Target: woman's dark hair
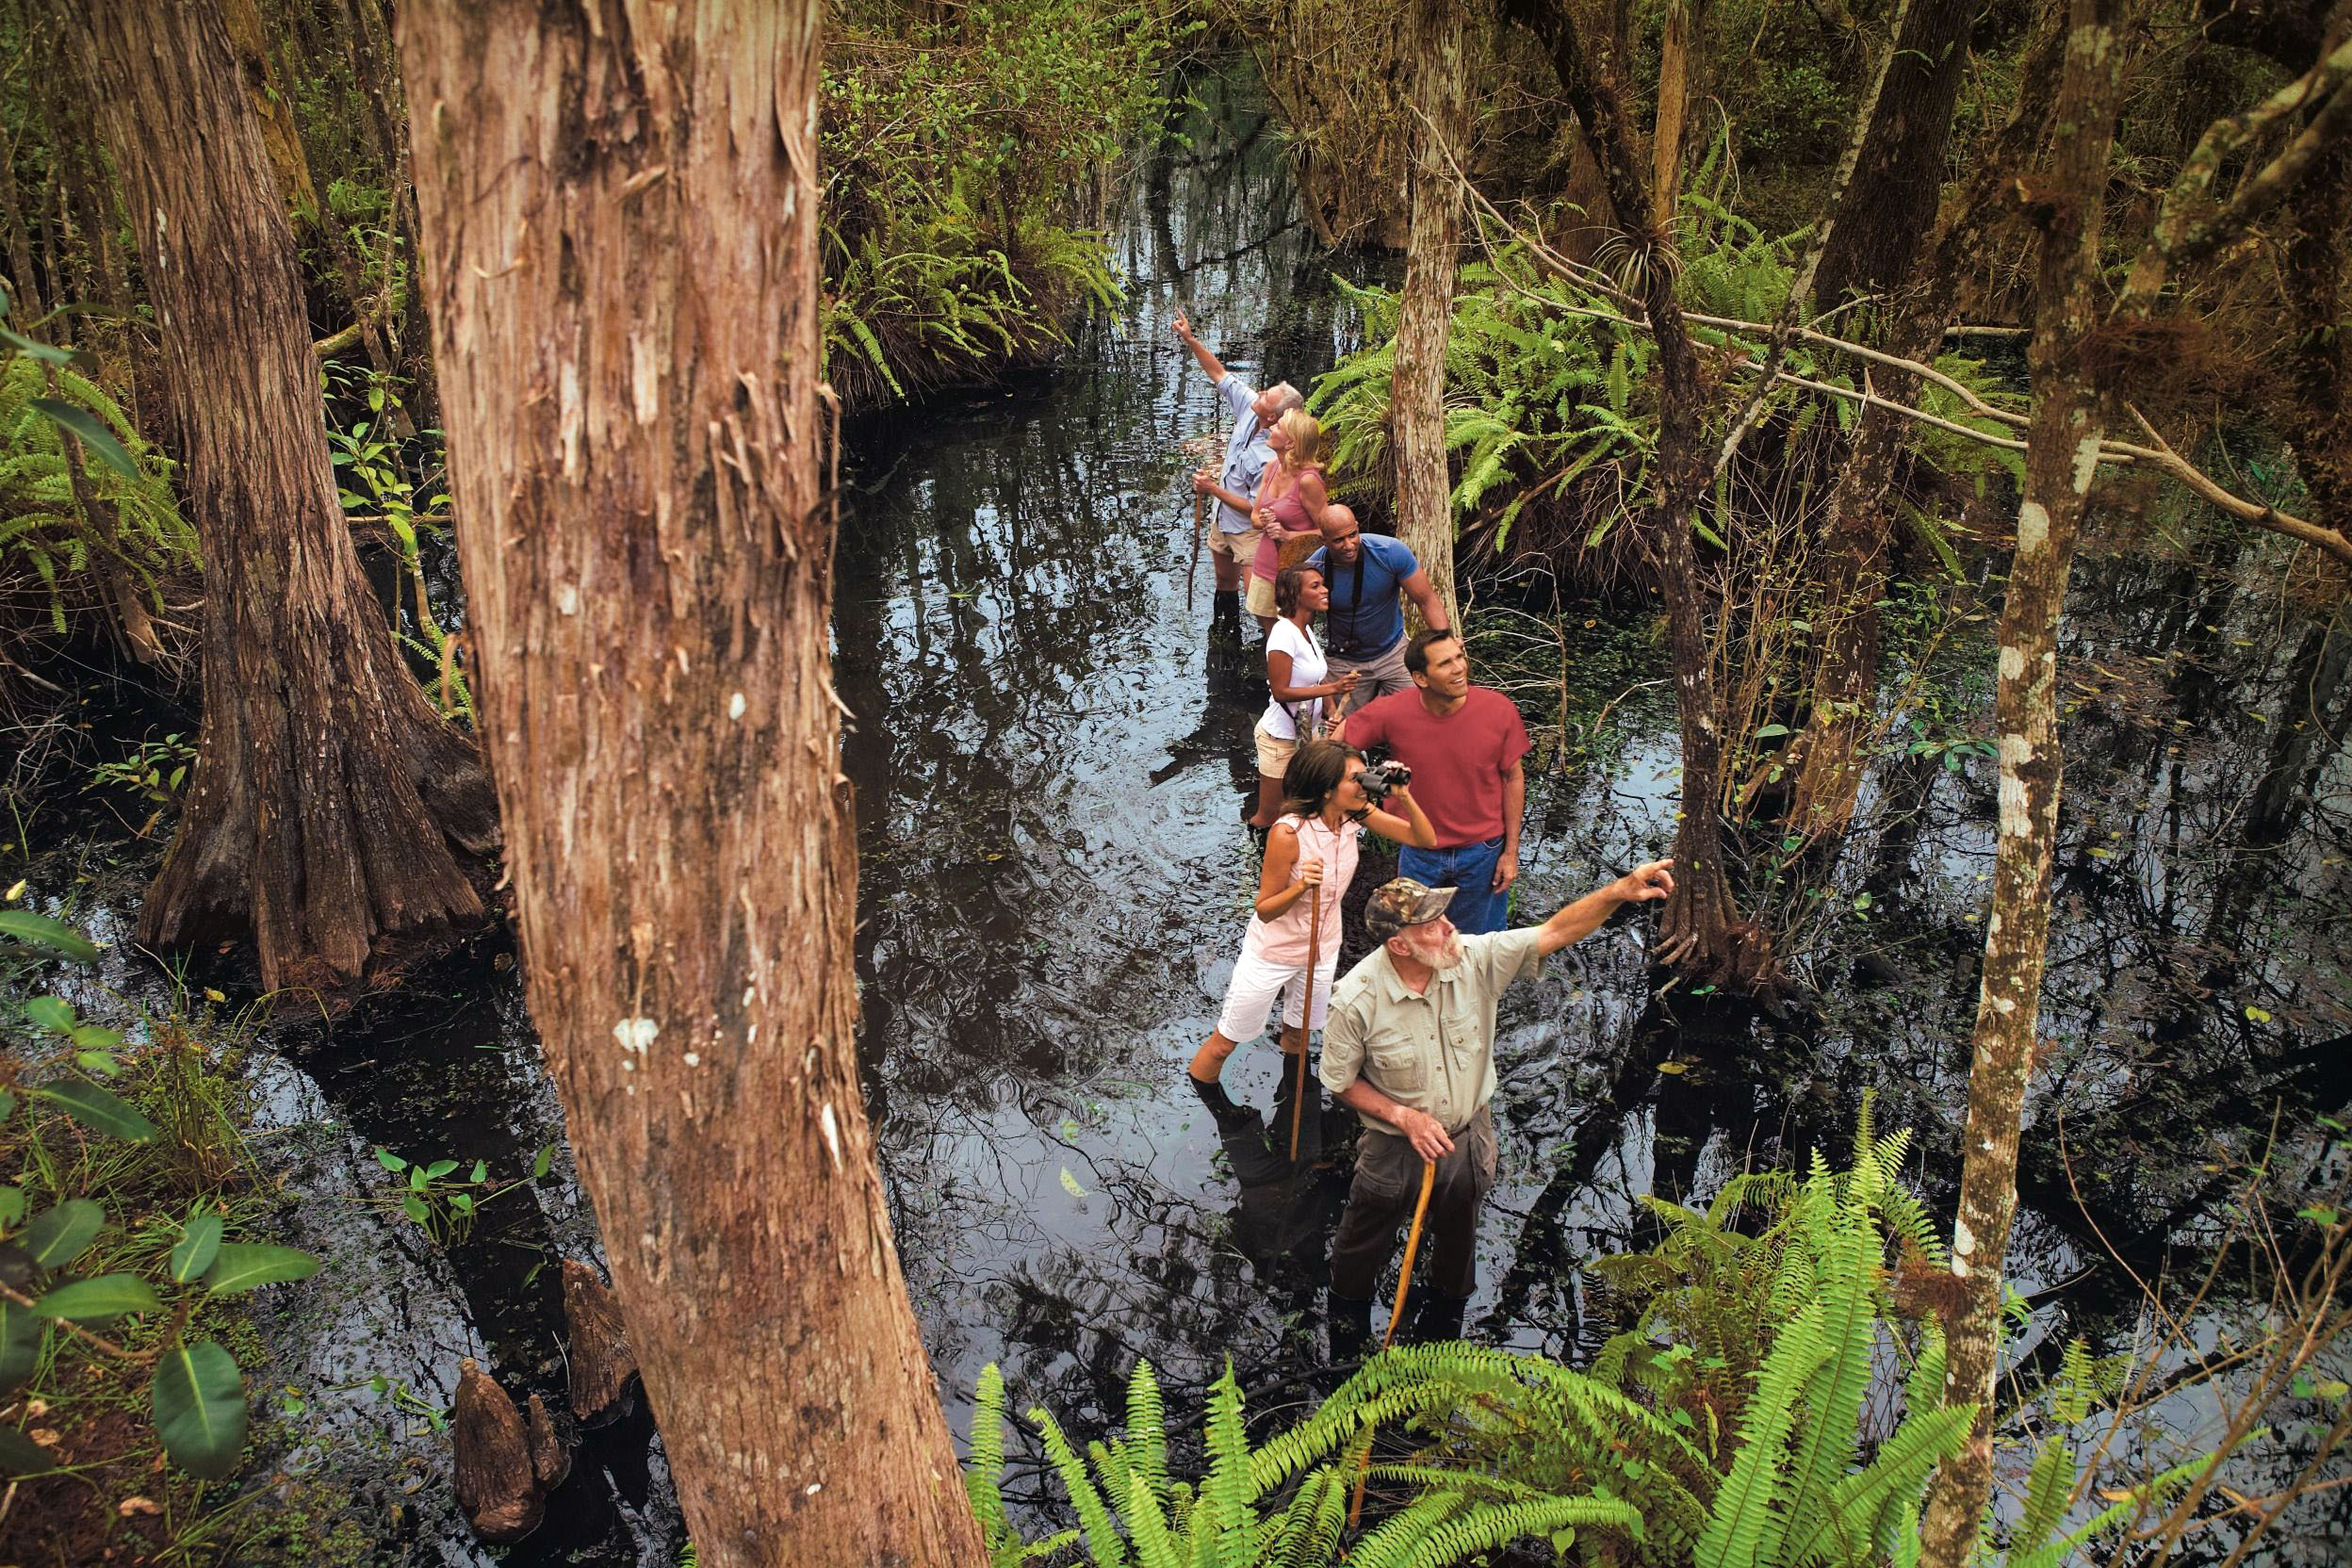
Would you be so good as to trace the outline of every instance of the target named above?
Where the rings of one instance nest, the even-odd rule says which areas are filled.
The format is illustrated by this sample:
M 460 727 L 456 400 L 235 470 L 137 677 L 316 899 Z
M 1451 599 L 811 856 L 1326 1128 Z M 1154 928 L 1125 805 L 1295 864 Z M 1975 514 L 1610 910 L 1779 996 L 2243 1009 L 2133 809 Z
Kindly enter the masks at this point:
M 1319 578 L 1323 575 L 1319 568 L 1309 565 L 1295 565 L 1282 570 L 1277 577 L 1275 586 L 1275 602 L 1279 615 L 1286 617 L 1296 612 L 1298 607 L 1305 579 L 1310 575 Z
M 1285 815 L 1311 816 L 1320 811 L 1328 798 L 1347 778 L 1349 760 L 1364 760 L 1362 752 L 1341 742 L 1313 739 L 1300 744 L 1287 766 L 1282 779 L 1282 810 Z

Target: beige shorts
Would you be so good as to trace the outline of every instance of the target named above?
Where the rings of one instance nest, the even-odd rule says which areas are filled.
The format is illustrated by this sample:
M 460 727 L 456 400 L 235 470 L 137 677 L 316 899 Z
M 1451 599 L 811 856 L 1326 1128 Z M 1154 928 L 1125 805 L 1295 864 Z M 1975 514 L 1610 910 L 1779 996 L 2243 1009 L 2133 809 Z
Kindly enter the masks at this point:
M 1207 527 L 1209 549 L 1214 553 L 1222 554 L 1246 566 L 1256 547 L 1256 535 L 1253 531 L 1229 532 L 1212 516 Z
M 1298 746 L 1298 741 L 1275 737 L 1266 730 L 1262 723 L 1253 730 L 1258 770 L 1263 777 L 1282 778 Z
M 1246 589 L 1245 605 L 1249 612 L 1254 616 L 1276 619 L 1279 615 L 1274 581 L 1253 574 L 1249 577 Z

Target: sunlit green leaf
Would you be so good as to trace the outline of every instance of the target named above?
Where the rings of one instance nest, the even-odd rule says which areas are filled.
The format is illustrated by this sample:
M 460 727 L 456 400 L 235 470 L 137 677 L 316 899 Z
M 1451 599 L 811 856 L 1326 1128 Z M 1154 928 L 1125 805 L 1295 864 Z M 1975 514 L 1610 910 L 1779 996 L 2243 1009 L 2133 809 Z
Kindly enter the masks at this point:
M 44 1316 L 78 1322 L 107 1319 L 129 1314 L 160 1311 L 160 1304 L 149 1284 L 136 1276 L 119 1273 L 66 1283 L 45 1293 L 36 1300 L 35 1311 Z
M 204 1214 L 191 1218 L 184 1228 L 181 1238 L 172 1248 L 170 1257 L 170 1276 L 175 1283 L 191 1283 L 212 1266 L 221 1244 L 223 1222 L 219 1215 Z
M 62 1035 L 70 1035 L 75 1026 L 75 1016 L 73 1008 L 61 999 L 53 995 L 41 995 L 26 1001 L 23 1006 L 24 1015 L 40 1028 Z
M 95 1240 L 105 1222 L 105 1214 L 98 1204 L 87 1199 L 68 1199 L 31 1219 L 22 1239 L 25 1250 L 40 1266 L 53 1269 L 67 1266 Z
M 234 1471 L 244 1446 L 248 1416 L 240 1374 L 231 1355 L 216 1343 L 173 1346 L 160 1360 L 152 1384 L 151 1404 L 155 1429 L 173 1461 L 200 1478 L 219 1480 Z
M 99 959 L 99 949 L 79 933 L 59 922 L 24 910 L 0 910 L 0 936 L 32 944 L 76 962 L 94 965 Z
M 158 1136 L 158 1129 L 144 1115 L 111 1092 L 78 1077 L 60 1077 L 35 1086 L 31 1091 L 35 1097 L 57 1104 L 73 1118 L 92 1130 L 132 1142 L 147 1142 Z
M 276 1283 L 302 1280 L 318 1272 L 320 1260 L 309 1253 L 284 1246 L 247 1244 L 222 1244 L 204 1281 L 214 1295 L 233 1294 Z

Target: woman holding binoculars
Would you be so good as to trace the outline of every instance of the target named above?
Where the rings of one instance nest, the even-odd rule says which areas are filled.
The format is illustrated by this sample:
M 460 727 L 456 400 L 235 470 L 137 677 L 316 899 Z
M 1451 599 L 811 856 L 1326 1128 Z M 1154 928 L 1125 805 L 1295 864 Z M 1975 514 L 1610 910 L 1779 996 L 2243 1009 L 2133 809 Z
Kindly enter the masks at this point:
M 1283 815 L 1273 824 L 1263 862 L 1255 906 L 1216 1028 L 1192 1058 L 1189 1073 L 1195 1088 L 1221 1123 L 1230 1116 L 1250 1114 L 1230 1101 L 1219 1081 L 1223 1064 L 1240 1043 L 1262 1034 L 1278 995 L 1284 999 L 1283 1025 L 1298 1032 L 1298 1049 L 1304 1051 L 1306 1030 L 1320 1027 L 1341 948 L 1341 905 L 1358 863 L 1358 838 L 1365 827 L 1396 843 L 1426 849 L 1435 844 L 1434 828 L 1405 783 L 1386 791 L 1386 809 L 1368 797 L 1361 782 L 1366 766 L 1364 755 L 1338 742 L 1310 739 L 1298 745 L 1281 780 Z M 1315 997 L 1313 1018 L 1305 1016 L 1308 991 Z

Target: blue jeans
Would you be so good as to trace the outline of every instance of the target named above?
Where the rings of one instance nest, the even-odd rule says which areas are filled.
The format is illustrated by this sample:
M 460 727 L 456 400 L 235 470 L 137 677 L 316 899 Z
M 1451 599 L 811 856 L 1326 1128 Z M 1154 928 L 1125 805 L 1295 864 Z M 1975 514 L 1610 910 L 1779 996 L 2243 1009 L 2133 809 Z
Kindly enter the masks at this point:
M 1493 891 L 1492 881 L 1505 841 L 1499 836 L 1489 841 L 1426 851 L 1408 845 L 1399 847 L 1398 873 L 1432 888 L 1451 886 L 1460 890 L 1446 910 L 1447 917 L 1462 934 L 1489 934 L 1505 929 L 1510 891 Z

